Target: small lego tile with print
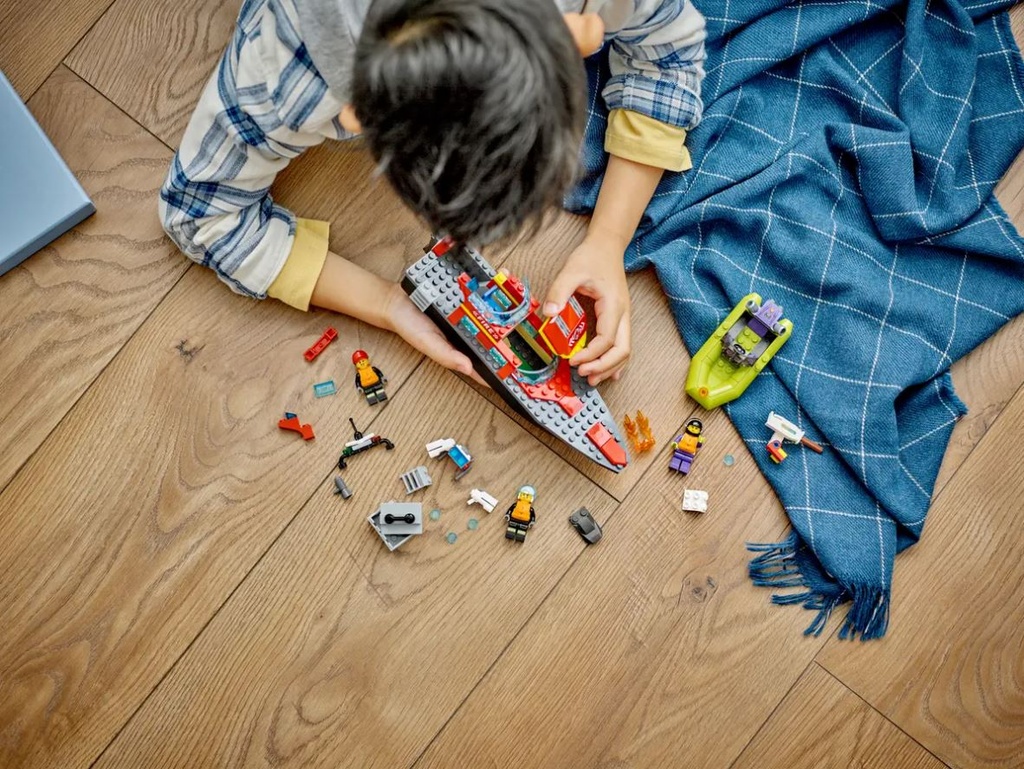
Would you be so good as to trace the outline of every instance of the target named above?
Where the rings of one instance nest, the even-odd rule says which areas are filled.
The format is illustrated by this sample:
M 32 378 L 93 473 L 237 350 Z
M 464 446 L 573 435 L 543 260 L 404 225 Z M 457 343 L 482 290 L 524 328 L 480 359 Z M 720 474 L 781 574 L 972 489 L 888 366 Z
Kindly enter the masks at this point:
M 314 384 L 313 387 L 315 397 L 320 398 L 336 394 L 336 388 L 333 380 L 326 380 L 326 381 Z

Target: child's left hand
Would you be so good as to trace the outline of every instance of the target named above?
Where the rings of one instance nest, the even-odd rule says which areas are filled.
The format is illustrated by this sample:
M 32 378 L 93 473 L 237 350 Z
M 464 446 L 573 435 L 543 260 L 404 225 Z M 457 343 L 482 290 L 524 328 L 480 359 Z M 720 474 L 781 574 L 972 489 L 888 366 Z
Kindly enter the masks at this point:
M 600 244 L 597 239 L 588 236 L 570 255 L 549 289 L 542 311 L 547 316 L 555 316 L 564 306 L 575 291 L 595 300 L 596 334 L 586 347 L 571 359 L 592 387 L 607 379 L 618 380 L 631 352 L 630 300 L 623 262 L 623 252 L 614 246 Z

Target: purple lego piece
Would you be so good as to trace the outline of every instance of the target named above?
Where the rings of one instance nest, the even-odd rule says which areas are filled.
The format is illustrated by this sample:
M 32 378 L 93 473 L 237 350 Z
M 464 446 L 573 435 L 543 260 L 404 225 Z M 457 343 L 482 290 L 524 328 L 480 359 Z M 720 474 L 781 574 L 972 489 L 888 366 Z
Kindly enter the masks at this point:
M 675 449 L 669 463 L 669 469 L 673 470 L 685 475 L 690 471 L 694 459 L 694 455 L 679 449 Z
M 768 331 L 781 317 L 784 309 L 771 300 L 767 300 L 753 317 L 748 320 L 748 327 L 761 338 L 765 337 Z

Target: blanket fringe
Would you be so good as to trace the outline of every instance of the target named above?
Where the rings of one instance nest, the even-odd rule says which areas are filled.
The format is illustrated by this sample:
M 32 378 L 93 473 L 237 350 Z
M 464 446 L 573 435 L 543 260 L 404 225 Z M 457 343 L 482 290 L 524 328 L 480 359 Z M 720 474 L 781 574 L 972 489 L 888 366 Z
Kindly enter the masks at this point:
M 889 617 L 889 595 L 888 590 L 871 587 L 856 587 L 852 588 L 853 604 L 847 615 L 839 634 L 840 639 L 854 638 L 859 634 L 862 641 L 876 639 L 882 637 L 887 629 Z
M 795 560 L 797 543 L 796 534 L 791 534 L 787 539 L 779 543 L 763 544 L 747 543 L 747 550 L 762 553 L 750 561 L 748 569 L 751 580 L 756 586 L 779 587 L 787 587 L 806 586 Z
M 889 590 L 875 587 L 854 586 L 850 589 L 837 586 L 835 594 L 828 594 L 811 589 L 791 594 L 773 594 L 771 601 L 777 605 L 802 605 L 804 609 L 816 612 L 813 620 L 805 630 L 804 635 L 820 636 L 837 606 L 852 598 L 852 605 L 838 633 L 840 639 L 853 639 L 859 635 L 862 641 L 883 637 L 887 629 L 889 612 Z M 758 544 L 748 543 L 746 549 L 759 554 L 749 562 L 748 571 L 753 584 L 772 588 L 795 587 L 811 587 L 801 574 L 796 559 L 797 539 L 794 533 L 785 540 L 777 543 Z

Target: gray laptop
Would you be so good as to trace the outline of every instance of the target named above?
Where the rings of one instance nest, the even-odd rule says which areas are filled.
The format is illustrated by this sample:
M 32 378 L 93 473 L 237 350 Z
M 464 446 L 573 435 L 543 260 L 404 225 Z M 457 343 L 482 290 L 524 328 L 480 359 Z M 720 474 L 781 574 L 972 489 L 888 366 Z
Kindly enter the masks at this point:
M 5 77 L 0 72 L 0 275 L 8 271 L 95 212 L 95 207 Z

